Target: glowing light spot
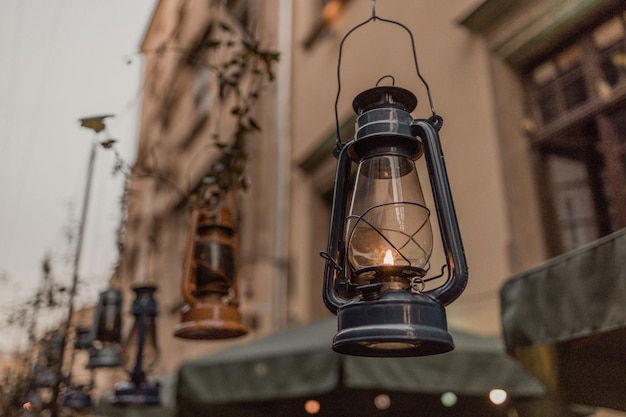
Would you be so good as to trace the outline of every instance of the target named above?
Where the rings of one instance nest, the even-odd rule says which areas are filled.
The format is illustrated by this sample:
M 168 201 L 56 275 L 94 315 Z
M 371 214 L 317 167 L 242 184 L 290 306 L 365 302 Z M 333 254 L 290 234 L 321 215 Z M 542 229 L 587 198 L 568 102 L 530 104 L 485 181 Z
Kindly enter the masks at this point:
M 394 261 L 392 251 L 389 249 L 388 249 L 385 254 L 384 259 L 383 261 L 384 265 L 394 265 Z
M 507 397 L 508 396 L 506 391 L 501 389 L 494 389 L 489 392 L 489 398 L 492 403 L 498 405 L 502 404 L 506 401 Z
M 446 392 L 441 395 L 440 400 L 442 404 L 446 407 L 452 407 L 456 404 L 458 399 L 455 393 L 451 392 Z
M 269 371 L 269 369 L 268 365 L 264 362 L 256 362 L 253 369 L 255 374 L 262 377 L 267 375 Z
M 384 410 L 388 409 L 391 405 L 391 401 L 390 397 L 386 394 L 378 394 L 374 399 L 374 403 L 375 405 L 378 410 Z
M 335 20 L 339 15 L 341 11 L 342 7 L 341 1 L 337 0 L 330 0 L 325 6 L 322 12 L 323 17 L 324 21 L 328 23 Z
M 305 411 L 309 414 L 317 414 L 320 410 L 320 403 L 316 400 L 307 400 L 304 405 Z

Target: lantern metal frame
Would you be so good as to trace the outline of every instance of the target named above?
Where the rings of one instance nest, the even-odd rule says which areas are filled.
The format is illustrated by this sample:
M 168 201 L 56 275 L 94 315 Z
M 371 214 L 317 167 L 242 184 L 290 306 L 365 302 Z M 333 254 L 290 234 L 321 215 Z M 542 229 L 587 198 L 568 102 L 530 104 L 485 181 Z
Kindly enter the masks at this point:
M 337 168 L 327 251 L 320 254 L 325 258 L 323 297 L 326 307 L 338 317 L 338 331 L 333 340 L 332 349 L 340 353 L 363 356 L 396 357 L 431 355 L 448 352 L 454 348 L 454 343 L 447 329 L 445 307 L 459 297 L 467 285 L 468 269 L 444 160 L 439 134 L 443 120 L 435 111 L 429 87 L 419 70 L 413 35 L 406 26 L 398 22 L 378 17 L 374 6 L 372 17 L 354 27 L 345 35 L 340 44 L 337 74 L 338 88 L 335 106 L 337 145 L 334 153 L 337 158 Z M 442 277 L 447 268 L 447 278 L 441 286 L 427 290 L 421 285 L 405 289 L 382 289 L 381 282 L 357 287 L 349 280 L 347 264 L 347 243 L 344 238 L 347 206 L 347 193 L 350 188 L 352 163 L 358 163 L 365 154 L 373 152 L 379 154 L 400 154 L 416 160 L 423 153 L 426 161 L 446 262 L 440 276 L 428 278 L 419 277 L 419 283 Z M 413 119 L 410 115 L 418 101 L 410 91 L 397 87 L 375 87 L 358 95 L 353 106 L 357 114 L 365 107 L 393 110 L 388 113 L 404 112 L 403 120 L 392 121 L 375 118 L 366 122 L 357 120 L 355 137 L 346 143 L 342 142 L 339 133 L 338 103 L 341 90 L 341 59 L 344 42 L 357 29 L 368 23 L 377 20 L 399 26 L 409 34 L 413 51 L 415 69 L 427 92 L 432 115 L 427 119 Z M 379 96 L 388 96 L 390 100 L 377 103 Z

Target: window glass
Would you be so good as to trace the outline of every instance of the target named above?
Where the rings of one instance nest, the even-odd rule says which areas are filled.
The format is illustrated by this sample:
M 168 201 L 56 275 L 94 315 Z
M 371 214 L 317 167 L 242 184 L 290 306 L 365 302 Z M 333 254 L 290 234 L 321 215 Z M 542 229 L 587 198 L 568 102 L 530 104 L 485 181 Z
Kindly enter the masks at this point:
M 617 135 L 617 140 L 622 144 L 626 144 L 626 107 L 618 110 L 611 113 L 609 117 L 614 128 L 614 130 Z
M 601 70 L 605 81 L 609 83 L 612 86 L 622 83 L 626 80 L 626 54 L 619 48 L 612 48 L 602 53 L 601 64 Z
M 528 76 L 531 82 L 527 84 L 532 114 L 537 128 L 533 133 L 534 149 L 543 166 L 537 172 L 537 179 L 545 208 L 546 241 L 550 252 L 554 255 L 570 250 L 626 226 L 626 11 L 590 30 L 584 31 L 569 45 L 556 45 L 555 51 L 529 70 Z
M 610 20 L 593 31 L 592 36 L 595 45 L 599 50 L 603 50 L 624 38 L 624 25 L 623 20 L 618 17 Z
M 553 62 L 549 61 L 541 64 L 536 67 L 532 72 L 532 77 L 533 81 L 536 85 L 541 86 L 555 79 L 558 75 L 558 71 L 556 66 Z
M 551 83 L 542 87 L 538 92 L 538 103 L 543 122 L 546 124 L 557 118 L 560 112 L 560 108 L 557 95 L 557 87 L 555 83 Z
M 571 110 L 587 101 L 588 97 L 584 77 L 583 79 L 582 69 L 578 68 L 570 72 L 563 80 L 562 87 L 566 109 Z
M 562 72 L 566 72 L 572 69 L 572 68 L 580 66 L 582 55 L 582 51 L 580 45 L 575 45 L 570 47 L 556 57 L 556 62 L 560 71 Z
M 589 183 L 587 169 L 583 162 L 554 155 L 549 157 L 548 162 L 549 173 L 557 220 L 561 231 L 563 249 L 568 251 L 599 238 L 595 217 L 593 197 Z

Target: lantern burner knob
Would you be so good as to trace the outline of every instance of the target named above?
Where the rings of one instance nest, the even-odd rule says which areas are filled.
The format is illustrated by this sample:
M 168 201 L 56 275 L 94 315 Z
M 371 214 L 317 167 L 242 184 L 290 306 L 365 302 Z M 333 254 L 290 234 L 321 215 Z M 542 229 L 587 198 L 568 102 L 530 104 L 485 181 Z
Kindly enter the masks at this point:
M 380 299 L 381 295 L 382 295 L 381 291 L 382 289 L 383 283 L 377 282 L 379 283 L 373 283 L 365 285 L 358 286 L 357 289 L 361 294 L 364 300 L 371 301 L 375 300 Z

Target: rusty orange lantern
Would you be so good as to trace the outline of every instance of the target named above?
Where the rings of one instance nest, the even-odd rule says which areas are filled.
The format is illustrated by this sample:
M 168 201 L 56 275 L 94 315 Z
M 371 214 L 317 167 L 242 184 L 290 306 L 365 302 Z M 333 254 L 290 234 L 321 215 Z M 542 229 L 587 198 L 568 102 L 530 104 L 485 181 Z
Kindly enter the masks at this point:
M 190 237 L 185 258 L 182 292 L 187 305 L 183 306 L 181 323 L 175 327 L 174 336 L 189 339 L 201 339 L 208 340 L 238 337 L 247 334 L 247 329 L 242 323 L 241 316 L 238 310 L 238 294 L 236 280 L 237 238 L 233 215 L 229 208 L 222 206 L 215 209 L 203 208 L 194 208 L 191 213 Z

